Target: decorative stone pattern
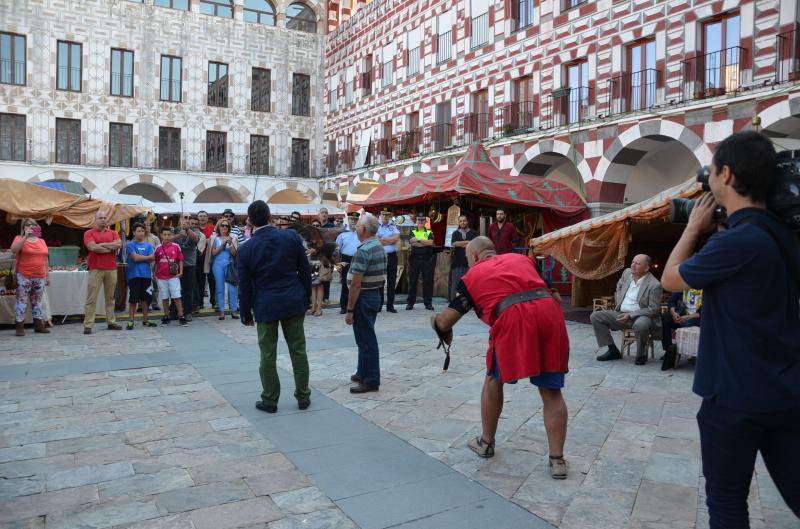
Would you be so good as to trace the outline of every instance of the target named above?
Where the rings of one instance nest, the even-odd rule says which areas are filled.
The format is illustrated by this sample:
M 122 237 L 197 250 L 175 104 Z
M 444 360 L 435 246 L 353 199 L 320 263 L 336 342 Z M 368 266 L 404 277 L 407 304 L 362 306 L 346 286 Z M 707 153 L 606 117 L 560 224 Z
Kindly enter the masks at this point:
M 450 101 L 454 135 L 458 135 L 458 119 L 473 112 L 472 93 L 486 90 L 488 101 L 490 154 L 501 169 L 515 175 L 549 176 L 562 170 L 595 208 L 626 203 L 632 164 L 622 161 L 637 156 L 654 167 L 640 172 L 647 178 L 664 171 L 653 159 L 681 157 L 687 164 L 708 164 L 715 145 L 729 133 L 753 127 L 751 121 L 760 116 L 765 130 L 794 115 L 785 104 L 798 98 L 798 88 L 791 83 L 777 96 L 771 86 L 777 75 L 776 37 L 794 28 L 798 7 L 790 2 L 767 1 L 675 0 L 652 2 L 599 0 L 566 10 L 560 0 L 534 0 L 533 25 L 516 31 L 511 0 L 488 0 L 489 44 L 478 48 L 470 47 L 471 9 L 481 1 L 429 2 L 376 0 L 345 14 L 344 3 L 336 3 L 336 18 L 326 46 L 326 104 L 330 114 L 325 124 L 325 139 L 339 151 L 358 146 L 362 130 L 371 127 L 373 139 L 385 139 L 383 124 L 391 120 L 393 136 L 408 131 L 407 115 L 419 111 L 421 128 L 436 123 L 436 104 Z M 682 76 L 686 63 L 702 53 L 703 22 L 719 14 L 736 11 L 740 14 L 740 46 L 745 50 L 738 76 L 746 91 L 688 102 L 683 94 Z M 646 112 L 609 115 L 609 103 L 618 104 L 621 98 L 609 92 L 609 80 L 626 72 L 627 46 L 646 38 L 655 39 L 656 68 L 661 76 L 655 95 L 655 107 Z M 565 65 L 582 58 L 588 62 L 590 96 L 585 122 L 563 127 L 550 127 L 543 121 L 552 109 L 550 92 L 566 84 Z M 534 99 L 533 124 L 526 134 L 505 138 L 496 110 L 513 100 L 513 81 L 529 75 Z M 324 190 L 337 190 L 345 184 L 351 193 L 360 180 L 390 181 L 404 175 L 419 157 L 326 177 Z M 438 24 L 446 10 L 452 10 L 452 60 L 436 64 Z M 408 32 L 422 30 L 419 74 L 408 75 Z M 344 105 L 344 71 L 355 66 L 355 102 Z M 423 165 L 445 170 L 449 165 L 436 160 L 462 153 L 459 149 L 422 156 Z M 394 83 L 388 87 L 381 86 L 382 64 L 390 59 L 394 70 Z M 667 183 L 651 181 L 647 189 L 657 193 L 681 178 L 689 179 L 691 170 Z M 368 73 L 372 80 L 372 94 L 364 96 L 361 92 L 361 73 Z M 791 129 L 787 148 L 797 148 L 800 130 Z M 380 56 L 390 42 L 396 45 L 396 54 L 388 58 Z M 371 72 L 363 72 L 366 55 L 373 55 Z M 330 88 L 336 89 L 337 109 L 331 106 Z M 778 124 L 776 137 L 787 138 L 786 128 Z
M 319 187 L 316 179 L 291 179 L 291 138 L 310 139 L 310 175 L 316 175 L 320 168 L 323 114 L 322 91 L 324 48 L 324 1 L 303 0 L 319 19 L 316 35 L 286 28 L 284 15 L 291 1 L 276 2 L 277 26 L 269 26 L 243 21 L 243 0 L 233 0 L 234 20 L 200 13 L 200 2 L 191 2 L 191 12 L 154 6 L 152 0 L 50 0 L 46 2 L 0 2 L 0 30 L 27 36 L 26 86 L 0 85 L 0 111 L 27 115 L 26 163 L 0 162 L 4 176 L 33 181 L 64 179 L 79 182 L 88 192 L 117 193 L 136 183 L 159 188 L 173 201 L 178 202 L 177 192 L 182 190 L 188 203 L 196 198 L 195 188 L 202 184 L 201 191 L 214 187 L 218 174 L 205 172 L 205 131 L 227 132 L 227 184 L 221 187 L 237 202 L 269 197 L 258 191 L 287 180 L 294 180 L 309 201 L 318 201 Z M 82 92 L 56 90 L 57 40 L 82 43 Z M 81 166 L 55 165 L 55 118 L 81 119 Z M 134 97 L 111 96 L 111 47 L 134 51 Z M 130 123 L 133 127 L 133 168 L 109 168 L 109 122 Z M 161 126 L 181 128 L 181 171 L 158 170 L 158 131 Z M 161 55 L 182 57 L 182 91 L 180 103 L 160 101 Z M 228 108 L 207 106 L 208 61 L 220 61 L 229 65 Z M 250 111 L 252 67 L 271 69 L 271 112 Z M 250 134 L 270 136 L 269 176 L 253 177 L 249 175 Z M 310 118 L 291 115 L 292 73 L 302 73 L 311 76 Z M 55 176 L 57 170 L 67 175 Z

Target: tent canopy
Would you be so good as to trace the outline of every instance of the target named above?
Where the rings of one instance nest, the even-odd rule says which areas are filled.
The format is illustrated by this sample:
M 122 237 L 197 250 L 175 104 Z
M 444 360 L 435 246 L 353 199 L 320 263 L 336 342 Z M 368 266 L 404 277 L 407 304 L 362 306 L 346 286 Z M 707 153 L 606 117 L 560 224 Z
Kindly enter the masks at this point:
M 326 204 L 277 204 L 268 202 L 271 215 L 280 216 L 288 216 L 294 211 L 298 211 L 301 215 L 314 216 L 318 214 L 321 208 L 326 208 L 331 216 L 344 215 L 344 211 L 336 207 Z M 231 209 L 236 216 L 246 216 L 250 203 L 183 203 L 183 211 L 191 213 L 196 213 L 202 210 L 213 216 L 220 215 L 227 209 Z M 178 203 L 156 203 L 158 214 L 181 214 L 181 205 Z
M 702 193 L 701 186 L 693 179 L 682 184 L 673 187 L 647 200 L 599 217 L 586 220 L 533 239 L 533 251 L 539 255 L 552 256 L 578 278 L 593 280 L 604 278 L 624 268 L 630 241 L 640 235 L 656 242 L 664 242 L 677 240 L 683 227 L 668 224 L 669 204 L 673 198 L 695 198 Z
M 91 228 L 95 223 L 95 216 L 98 210 L 108 211 L 108 223 L 113 224 L 150 211 L 148 207 L 135 205 L 126 205 L 61 191 L 47 187 L 9 179 L 0 179 L 0 194 L 3 198 L 0 204 L 0 208 L 7 213 L 10 221 L 27 217 L 39 220 L 45 220 L 48 224 L 54 222 L 68 227 L 79 228 Z
M 573 190 L 563 185 L 544 179 L 539 179 L 528 176 L 510 176 L 501 171 L 495 166 L 481 143 L 477 142 L 470 146 L 464 156 L 453 168 L 446 171 L 432 172 L 404 177 L 379 185 L 365 200 L 352 200 L 348 197 L 348 202 L 367 207 L 391 204 L 408 204 L 426 202 L 437 198 L 454 197 L 458 195 L 468 195 L 478 200 L 493 204 L 501 203 L 548 209 L 562 216 L 575 216 L 584 214 L 587 210 L 584 200 Z

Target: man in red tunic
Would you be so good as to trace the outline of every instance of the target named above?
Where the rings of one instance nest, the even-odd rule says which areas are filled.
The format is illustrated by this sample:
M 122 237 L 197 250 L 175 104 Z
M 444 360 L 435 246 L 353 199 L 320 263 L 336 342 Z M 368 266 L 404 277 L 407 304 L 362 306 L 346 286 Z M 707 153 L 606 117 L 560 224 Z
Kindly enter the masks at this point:
M 496 222 L 490 224 L 488 231 L 488 236 L 495 246 L 495 250 L 497 254 L 513 253 L 515 243 L 518 236 L 516 227 L 509 221 L 508 223 L 506 211 L 502 208 L 498 208 L 496 212 Z
M 486 458 L 494 456 L 495 433 L 503 406 L 503 383 L 513 383 L 522 378 L 530 378 L 530 382 L 538 387 L 543 403 L 544 423 L 548 439 L 551 476 L 556 479 L 565 479 L 567 475 L 567 461 L 562 457 L 567 425 L 567 408 L 561 392 L 568 367 L 569 343 L 565 322 L 560 306 L 551 296 L 544 281 L 539 276 L 532 260 L 524 255 L 512 254 L 497 255 L 494 244 L 486 237 L 477 237 L 468 244 L 466 252 L 470 267 L 457 288 L 456 296 L 448 308 L 433 318 L 434 328 L 443 340 L 449 343 L 452 338 L 452 328 L 469 310 L 474 309 L 478 317 L 491 327 L 486 358 L 487 372 L 481 396 L 482 435 L 469 441 L 468 446 L 480 456 Z

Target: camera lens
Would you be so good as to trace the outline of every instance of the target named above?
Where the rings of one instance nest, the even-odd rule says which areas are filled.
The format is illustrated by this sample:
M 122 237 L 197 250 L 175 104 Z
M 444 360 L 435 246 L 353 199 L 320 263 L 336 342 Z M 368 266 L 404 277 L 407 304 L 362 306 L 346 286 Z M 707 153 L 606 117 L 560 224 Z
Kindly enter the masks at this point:
M 674 224 L 687 224 L 690 215 L 696 201 L 692 199 L 678 198 L 673 198 L 670 203 L 669 221 Z

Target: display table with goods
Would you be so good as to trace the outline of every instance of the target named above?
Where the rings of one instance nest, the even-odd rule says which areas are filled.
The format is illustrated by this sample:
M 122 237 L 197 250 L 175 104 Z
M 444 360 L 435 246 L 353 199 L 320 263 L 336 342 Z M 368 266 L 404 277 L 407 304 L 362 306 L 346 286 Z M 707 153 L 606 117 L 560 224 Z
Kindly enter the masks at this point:
M 89 282 L 89 274 L 88 270 L 82 270 L 75 266 L 52 267 L 49 273 L 49 285 L 46 289 L 51 314 L 67 316 L 84 314 Z M 96 314 L 100 316 L 105 315 L 104 290 L 101 285 L 97 299 Z

